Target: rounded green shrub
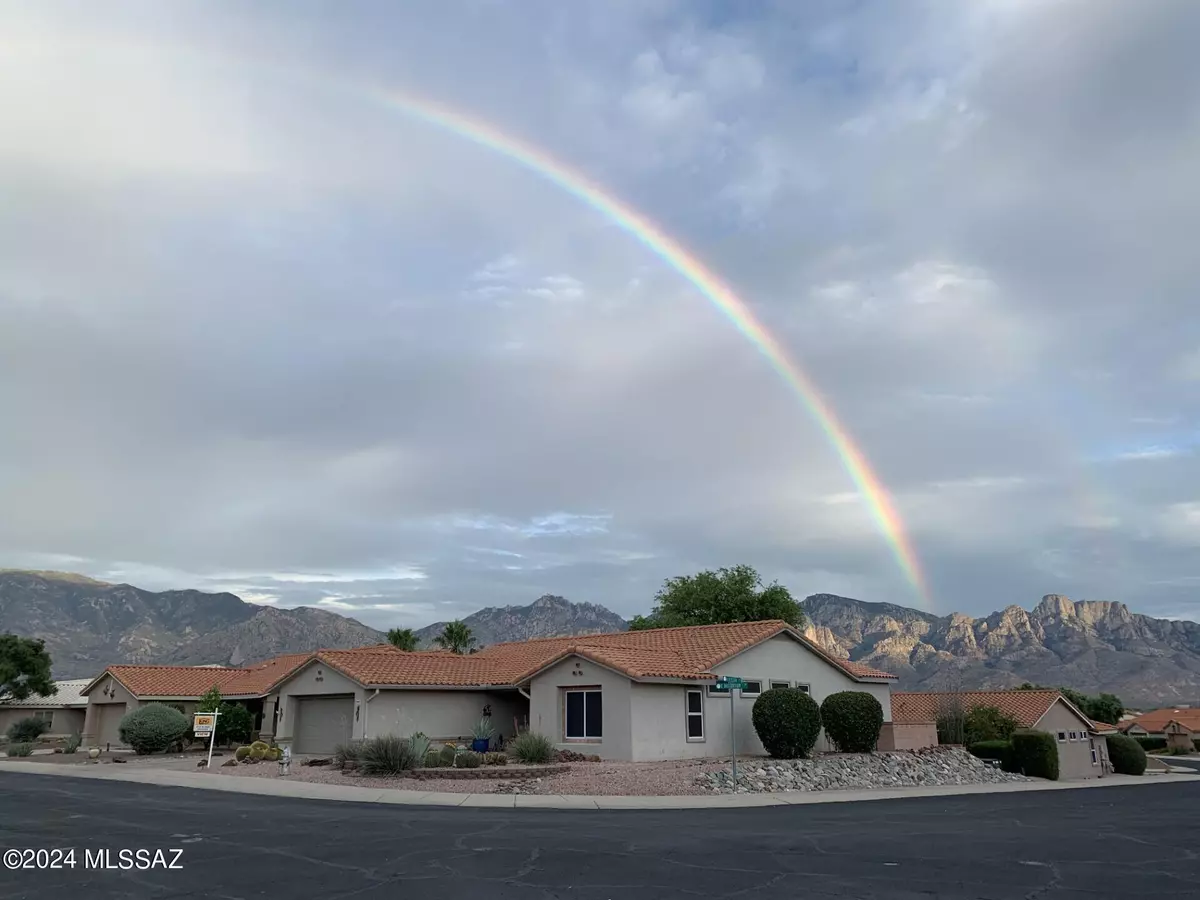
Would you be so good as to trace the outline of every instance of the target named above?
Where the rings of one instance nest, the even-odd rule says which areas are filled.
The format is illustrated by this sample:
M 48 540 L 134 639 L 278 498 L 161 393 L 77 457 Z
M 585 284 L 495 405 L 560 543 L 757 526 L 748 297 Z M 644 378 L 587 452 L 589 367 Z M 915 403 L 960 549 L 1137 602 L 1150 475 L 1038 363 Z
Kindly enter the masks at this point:
M 137 755 L 146 755 L 167 750 L 178 742 L 192 725 L 187 717 L 176 709 L 161 703 L 150 703 L 124 715 L 119 726 L 120 741 L 130 746 Z
M 1053 735 L 1045 732 L 1029 730 L 1018 730 L 1011 736 L 1012 754 L 1012 769 L 1027 776 L 1055 780 L 1059 779 L 1059 758 L 1057 744 Z
M 12 758 L 23 757 L 29 757 L 33 754 L 34 746 L 33 742 L 17 742 L 8 744 L 6 748 L 7 756 Z
M 244 745 L 239 747 L 235 750 L 234 757 L 239 762 L 243 762 L 251 755 L 251 746 Z
M 820 720 L 827 736 L 837 750 L 850 753 L 870 753 L 876 750 L 884 719 L 882 707 L 879 701 L 869 693 L 861 691 L 843 691 L 828 695 L 820 706 Z
M 1125 735 L 1109 735 L 1107 741 L 1109 758 L 1117 774 L 1135 775 L 1139 776 L 1144 774 L 1147 766 L 1147 754 L 1139 742 Z
M 820 707 L 808 693 L 796 688 L 771 688 L 756 699 L 752 709 L 752 722 L 759 739 L 771 757 L 788 759 L 809 757 L 820 733 L 822 723 Z
M 470 769 L 479 768 L 482 760 L 480 754 L 473 751 L 463 751 L 457 755 L 455 763 L 457 768 Z
M 229 703 L 221 703 L 216 723 L 216 742 L 221 745 L 236 744 L 241 744 L 249 741 L 254 731 L 254 716 L 246 707 L 239 704 Z
M 1018 722 L 994 706 L 975 706 L 968 711 L 964 719 L 964 742 L 968 745 L 988 741 L 1007 741 L 1018 728 Z
M 548 737 L 534 732 L 523 732 L 514 739 L 508 749 L 508 753 L 520 763 L 529 764 L 546 764 L 551 762 L 554 757 L 554 748 Z
M 30 716 L 12 723 L 7 730 L 6 734 L 10 742 L 18 743 L 35 742 L 50 728 L 50 723 L 41 718 Z
M 440 752 L 431 750 L 426 753 L 423 764 L 424 768 L 438 768 L 443 767 L 443 765 Z
M 457 750 L 454 746 L 446 744 L 442 746 L 439 751 L 439 755 L 442 767 L 449 767 L 453 766 Z

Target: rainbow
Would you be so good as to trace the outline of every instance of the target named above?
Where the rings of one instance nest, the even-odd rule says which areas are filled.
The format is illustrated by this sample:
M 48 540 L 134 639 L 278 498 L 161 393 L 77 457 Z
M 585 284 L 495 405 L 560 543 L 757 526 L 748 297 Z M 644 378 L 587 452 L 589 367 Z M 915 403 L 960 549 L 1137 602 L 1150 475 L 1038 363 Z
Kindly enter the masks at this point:
M 912 542 L 886 488 L 872 470 L 866 458 L 814 384 L 756 317 L 748 305 L 708 267 L 642 214 L 578 172 L 539 149 L 506 134 L 486 122 L 407 92 L 336 78 L 318 77 L 278 64 L 240 59 L 230 60 L 172 46 L 169 57 L 187 56 L 201 63 L 223 67 L 232 64 L 275 74 L 288 81 L 314 84 L 314 88 L 337 91 L 378 105 L 449 133 L 516 162 L 574 196 L 628 233 L 693 285 L 707 299 L 751 342 L 790 387 L 826 436 L 858 490 L 923 608 L 932 609 L 932 597 Z M 124 59 L 131 42 L 107 40 L 102 43 L 120 47 Z M 163 52 L 167 49 L 155 44 L 153 51 Z

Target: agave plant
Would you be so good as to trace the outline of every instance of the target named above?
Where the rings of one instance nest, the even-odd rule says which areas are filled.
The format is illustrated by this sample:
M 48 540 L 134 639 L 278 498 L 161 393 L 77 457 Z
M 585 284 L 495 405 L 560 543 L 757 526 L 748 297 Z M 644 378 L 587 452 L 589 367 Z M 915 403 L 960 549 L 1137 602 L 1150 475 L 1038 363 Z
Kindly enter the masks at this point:
M 490 717 L 485 716 L 472 728 L 472 736 L 477 740 L 490 740 L 495 736 L 496 732 Z
M 421 761 L 425 760 L 428 754 L 430 746 L 430 738 L 421 732 L 416 732 L 409 737 L 409 749 L 416 760 Z

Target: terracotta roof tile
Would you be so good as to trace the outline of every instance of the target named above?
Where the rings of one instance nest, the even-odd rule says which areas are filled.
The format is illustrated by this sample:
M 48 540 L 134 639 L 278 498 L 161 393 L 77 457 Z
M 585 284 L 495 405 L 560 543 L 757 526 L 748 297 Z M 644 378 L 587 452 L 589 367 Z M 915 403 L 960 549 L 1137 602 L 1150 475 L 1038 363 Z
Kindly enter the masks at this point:
M 891 698 L 893 721 L 899 723 L 924 723 L 936 721 L 939 711 L 946 705 L 959 700 L 964 711 L 977 707 L 996 707 L 1016 721 L 1020 727 L 1028 728 L 1033 726 L 1062 695 L 1057 691 L 1033 691 L 1011 690 L 1006 691 L 930 692 L 894 692 Z
M 1125 731 L 1131 726 L 1135 724 L 1152 734 L 1157 734 L 1162 732 L 1168 722 L 1173 720 L 1177 721 L 1194 732 L 1200 732 L 1200 708 L 1177 707 L 1154 710 L 1143 714 L 1134 719 L 1121 723 L 1120 730 Z
M 246 674 L 248 670 L 237 668 L 160 666 L 153 665 L 115 665 L 105 670 L 136 696 L 200 697 L 215 685 L 226 693 L 226 688 Z

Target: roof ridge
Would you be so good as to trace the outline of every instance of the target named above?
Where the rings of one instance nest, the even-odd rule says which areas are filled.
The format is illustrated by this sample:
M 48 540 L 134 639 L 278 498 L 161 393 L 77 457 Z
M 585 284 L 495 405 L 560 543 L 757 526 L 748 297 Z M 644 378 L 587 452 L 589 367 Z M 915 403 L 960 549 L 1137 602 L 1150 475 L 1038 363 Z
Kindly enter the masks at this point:
M 485 650 L 495 647 L 563 640 L 586 640 L 590 638 L 630 635 L 648 634 L 667 631 L 696 630 L 772 625 L 783 625 L 793 628 L 797 628 L 782 619 L 765 619 L 740 622 L 714 623 L 698 625 L 665 626 L 649 629 L 632 629 L 571 635 L 546 636 L 522 640 L 497 642 L 486 646 Z

